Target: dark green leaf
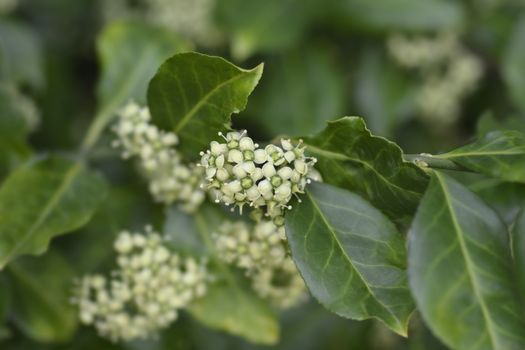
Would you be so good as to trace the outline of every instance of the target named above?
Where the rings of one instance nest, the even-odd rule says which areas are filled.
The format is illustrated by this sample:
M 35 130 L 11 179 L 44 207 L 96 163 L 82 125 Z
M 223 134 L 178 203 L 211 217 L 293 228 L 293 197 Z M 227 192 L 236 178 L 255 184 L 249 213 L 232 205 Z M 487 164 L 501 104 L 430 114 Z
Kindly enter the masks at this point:
M 324 48 L 313 48 L 297 50 L 287 55 L 283 58 L 268 62 L 265 77 L 261 82 L 256 94 L 250 99 L 250 103 L 247 109 L 247 114 L 253 116 L 253 121 L 270 134 L 270 138 L 278 134 L 295 135 L 306 135 L 321 130 L 327 121 L 341 115 L 344 110 L 345 102 L 343 74 L 336 59 Z
M 477 172 L 509 181 L 520 182 L 525 182 L 525 134 L 515 131 L 495 131 L 488 134 L 471 144 L 459 148 L 447 153 L 439 155 L 437 157 L 454 161 L 464 167 Z
M 460 25 L 463 20 L 464 15 L 461 3 L 442 0 L 376 0 L 372 1 L 366 0 L 347 0 L 343 1 L 335 0 L 330 8 L 333 19 L 339 20 L 348 26 L 364 28 L 365 30 L 382 31 L 397 30 L 422 31 L 443 30 Z
M 512 229 L 512 242 L 513 252 L 515 263 L 515 269 L 522 297 L 524 300 L 525 292 L 525 205 L 524 205 L 520 214 L 517 218 Z
M 2 327 L 5 320 L 9 312 L 11 303 L 11 295 L 9 285 L 7 279 L 3 276 L 5 275 L 0 275 L 0 328 Z M 0 338 L 1 340 L 1 335 Z
M 162 128 L 174 131 L 180 138 L 180 151 L 189 159 L 197 158 L 199 153 L 207 148 L 210 142 L 216 138 L 218 131 L 228 129 L 230 125 L 231 114 L 239 112 L 245 108 L 248 97 L 257 84 L 261 76 L 263 68 L 262 64 L 251 70 L 244 70 L 219 57 L 211 56 L 195 53 L 184 53 L 173 56 L 163 64 L 151 82 L 148 91 L 148 102 L 154 123 Z
M 97 49 L 102 68 L 102 75 L 97 90 L 97 95 L 99 104 L 97 114 L 84 142 L 84 147 L 89 149 L 97 140 L 99 135 L 115 115 L 115 112 L 131 99 L 143 104 L 146 102 L 146 92 L 149 81 L 153 77 L 158 66 L 166 59 L 176 53 L 189 50 L 192 46 L 170 31 L 138 22 L 115 22 L 108 26 L 101 34 L 97 41 Z
M 74 275 L 67 262 L 57 253 L 52 251 L 42 257 L 25 257 L 9 265 L 8 269 L 13 295 L 17 297 L 12 298 L 13 318 L 16 324 L 29 336 L 38 341 L 47 342 L 67 341 L 74 333 L 77 326 L 76 311 L 70 300 Z
M 282 50 L 295 44 L 302 37 L 311 16 L 306 0 L 267 0 L 263 1 L 251 0 L 222 0 L 217 3 L 217 15 L 218 21 L 225 31 L 229 34 L 232 48 L 232 55 L 237 59 L 242 60 L 247 58 L 255 53 Z
M 279 326 L 276 317 L 266 303 L 257 297 L 248 284 L 240 278 L 232 274 L 231 271 L 223 272 L 223 276 L 224 280 L 215 282 L 209 286 L 206 296 L 196 301 L 190 306 L 189 310 L 193 317 L 208 327 L 225 331 L 234 335 L 241 336 L 254 343 L 270 345 L 278 342 L 279 336 Z
M 26 84 L 34 88 L 39 89 L 44 86 L 43 56 L 41 42 L 37 35 L 33 32 L 31 28 L 22 23 L 2 19 L 0 22 L 0 77 L 4 80 L 10 81 L 16 84 Z
M 477 136 L 482 137 L 489 133 L 496 130 L 513 130 L 518 131 L 525 134 L 525 114 L 523 117 L 515 116 L 509 117 L 503 120 L 495 119 L 491 113 L 487 113 L 482 115 L 477 124 Z
M 34 128 L 37 121 L 36 109 L 32 101 L 18 92 L 12 84 L 2 84 L 0 87 L 0 178 L 20 164 L 29 157 L 31 152 L 29 147 L 26 142 L 27 135 Z
M 509 41 L 507 49 L 503 58 L 502 66 L 505 82 L 509 90 L 510 96 L 517 107 L 520 108 L 523 113 L 525 113 L 525 45 L 522 44 L 525 42 L 525 15 L 517 22 L 513 33 Z
M 392 136 L 401 123 L 404 122 L 411 113 L 414 107 L 415 86 L 411 84 L 406 74 L 399 69 L 378 50 L 369 49 L 363 52 L 359 65 L 357 66 L 355 92 L 356 104 L 361 115 L 366 116 L 366 120 L 368 125 L 372 131 L 381 135 L 388 136 Z
M 75 230 L 87 222 L 103 198 L 106 190 L 105 183 L 102 178 L 86 170 L 82 164 L 58 158 L 49 158 L 34 163 L 18 170 L 8 177 L 0 189 L 0 268 L 4 267 L 8 262 L 20 255 L 27 254 L 41 254 L 46 251 L 50 240 L 55 236 Z
M 378 318 L 396 332 L 406 336 L 409 317 L 414 308 L 407 284 L 406 267 L 406 253 L 403 236 L 399 233 L 393 223 L 380 212 L 356 194 L 324 184 L 315 183 L 308 188 L 302 202 L 286 215 L 286 230 L 293 258 L 307 285 L 311 292 L 325 307 L 341 316 L 357 319 Z
M 427 177 L 423 171 L 413 164 L 403 161 L 401 149 L 395 144 L 383 138 L 371 135 L 363 120 L 357 117 L 345 117 L 329 123 L 326 129 L 315 136 L 304 138 L 309 153 L 319 159 L 316 168 L 322 173 L 324 182 L 359 193 L 394 220 L 401 221 L 414 213 L 427 184 Z
M 262 344 L 273 344 L 277 342 L 279 337 L 279 325 L 275 314 L 267 304 L 256 296 L 245 279 L 238 275 L 219 259 L 215 255 L 211 235 L 226 218 L 217 206 L 204 206 L 200 211 L 190 217 L 175 211 L 170 212 L 165 228 L 165 234 L 169 242 L 177 249 L 188 252 L 202 254 L 202 246 L 206 250 L 212 262 L 213 272 L 217 280 L 211 284 L 205 296 L 191 304 L 189 310 L 193 317 L 208 327 L 240 336 L 252 342 Z M 178 219 L 180 224 L 175 224 Z M 200 244 L 200 249 L 196 248 Z
M 514 222 L 521 209 L 525 207 L 525 184 L 508 182 L 500 179 L 490 178 L 478 174 L 462 172 L 461 173 L 455 172 L 456 179 L 460 173 L 464 176 L 458 179 L 486 203 L 497 212 L 504 222 L 508 226 Z
M 513 276 L 511 254 L 507 229 L 494 211 L 485 204 L 474 194 L 449 176 L 439 172 L 435 172 L 415 218 L 410 234 L 409 251 L 409 275 L 412 292 L 425 321 L 437 336 L 449 346 L 456 349 L 478 349 L 505 350 L 525 348 L 525 323 L 523 315 L 523 307 L 517 297 L 516 281 Z

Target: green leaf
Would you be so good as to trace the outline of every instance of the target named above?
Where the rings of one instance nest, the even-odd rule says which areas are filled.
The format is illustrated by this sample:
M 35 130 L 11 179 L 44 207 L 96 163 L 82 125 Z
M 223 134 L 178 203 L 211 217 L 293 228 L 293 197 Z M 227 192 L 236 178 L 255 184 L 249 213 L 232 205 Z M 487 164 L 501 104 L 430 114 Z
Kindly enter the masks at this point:
M 102 74 L 97 89 L 98 111 L 94 121 L 84 141 L 84 148 L 89 149 L 97 140 L 99 135 L 115 116 L 115 112 L 131 99 L 145 105 L 147 85 L 158 67 L 162 62 L 173 54 L 191 49 L 191 45 L 169 30 L 164 29 L 138 22 L 114 22 L 104 29 L 97 41 L 97 50 L 102 68 Z
M 415 86 L 411 82 L 407 74 L 399 69 L 380 51 L 376 49 L 370 48 L 363 52 L 359 64 L 356 68 L 356 81 L 355 90 L 356 106 L 360 114 L 366 116 L 366 120 L 368 125 L 372 131 L 384 136 L 392 136 L 403 121 L 404 123 L 412 113 L 414 108 Z
M 516 26 L 508 43 L 508 46 L 503 58 L 502 65 L 502 71 L 505 82 L 509 90 L 510 96 L 516 107 L 520 108 L 523 113 L 525 113 L 525 45 L 522 44 L 525 42 L 525 16 L 522 16 L 520 20 L 516 22 Z
M 496 213 L 465 187 L 447 175 L 435 171 L 419 208 L 410 233 L 409 250 L 409 276 L 412 293 L 425 321 L 437 336 L 449 346 L 456 349 L 479 349 L 504 350 L 525 348 L 525 323 L 523 315 L 523 308 L 517 296 L 517 290 L 512 268 L 512 261 L 507 230 Z
M 239 60 L 244 60 L 255 53 L 280 51 L 296 44 L 304 34 L 311 16 L 307 0 L 267 0 L 263 1 L 251 0 L 222 0 L 217 3 L 217 19 L 222 28 L 229 34 L 231 43 L 232 56 Z
M 493 208 L 507 226 L 509 226 L 514 223 L 522 208 L 525 207 L 525 184 L 512 182 L 507 182 L 503 180 L 485 176 L 477 173 L 465 172 L 458 172 L 457 171 L 447 173 L 456 179 L 481 198 L 488 205 Z
M 318 161 L 316 168 L 322 173 L 324 182 L 356 192 L 367 199 L 391 218 L 398 221 L 402 221 L 413 214 L 424 191 L 428 181 L 424 172 L 414 164 L 403 161 L 401 149 L 395 144 L 381 137 L 372 136 L 361 117 L 345 117 L 328 123 L 327 127 L 317 135 L 304 138 L 308 153 L 316 157 Z
M 442 0 L 348 0 L 342 1 L 334 0 L 330 8 L 332 16 L 332 21 L 338 21 L 347 26 L 356 27 L 372 31 L 389 31 L 393 30 L 424 31 L 443 30 L 453 28 L 461 24 L 464 18 L 464 13 L 461 3 Z
M 515 116 L 508 117 L 502 120 L 498 119 L 495 119 L 491 113 L 486 113 L 481 116 L 477 123 L 476 133 L 479 137 L 483 137 L 490 132 L 497 130 L 513 130 L 518 131 L 525 134 L 525 114 L 523 117 Z
M 34 128 L 38 118 L 36 114 L 36 109 L 32 101 L 18 92 L 14 86 L 10 84 L 0 84 L 0 177 L 9 172 L 28 158 L 31 152 L 26 140 L 28 134 Z
M 314 183 L 307 190 L 303 202 L 286 215 L 286 231 L 293 258 L 310 291 L 325 307 L 341 316 L 360 320 L 377 317 L 397 333 L 406 336 L 409 318 L 414 308 L 407 283 L 406 268 L 406 253 L 403 236 L 399 233 L 393 223 L 380 212 L 359 196 L 353 193 L 324 184 Z
M 525 182 L 525 134 L 515 131 L 495 131 L 488 134 L 471 144 L 459 148 L 447 153 L 438 155 L 437 157 L 453 161 L 468 169 L 487 175 L 513 182 Z
M 202 249 L 195 248 L 198 244 L 205 248 L 212 261 L 213 274 L 218 279 L 209 285 L 208 291 L 204 297 L 192 303 L 188 310 L 192 316 L 209 328 L 221 330 L 246 339 L 254 343 L 271 345 L 277 343 L 279 336 L 279 326 L 276 315 L 266 302 L 258 298 L 245 279 L 236 273 L 215 255 L 211 235 L 226 218 L 217 206 L 204 206 L 192 216 L 183 216 L 180 212 L 170 211 L 164 230 L 166 238 L 174 247 L 186 252 L 202 254 Z M 180 224 L 175 224 L 178 218 Z
M 512 242 L 513 254 L 515 262 L 515 270 L 521 293 L 522 299 L 525 294 L 525 205 L 524 205 L 520 214 L 517 218 L 513 226 L 512 231 Z
M 183 53 L 174 56 L 166 61 L 161 67 L 151 82 L 148 91 L 148 102 L 153 121 L 161 128 L 172 130 L 180 137 L 180 150 L 189 160 L 198 157 L 199 152 L 205 150 L 211 141 L 217 137 L 217 132 L 229 128 L 232 113 L 237 113 L 244 109 L 248 98 L 260 79 L 263 68 L 262 64 L 250 70 L 241 69 L 219 57 L 211 56 L 195 53 Z
M 56 252 L 51 251 L 43 257 L 25 257 L 9 265 L 8 270 L 11 283 L 12 293 L 17 297 L 12 298 L 12 311 L 13 319 L 20 329 L 30 337 L 41 342 L 61 342 L 70 339 L 73 335 L 77 326 L 77 320 L 75 308 L 70 301 L 72 286 L 74 275 L 67 262 Z
M 81 163 L 66 160 L 59 158 L 48 158 L 34 163 L 18 170 L 8 177 L 0 189 L 0 269 L 13 259 L 20 255 L 27 254 L 39 255 L 46 251 L 50 240 L 55 236 L 75 230 L 86 223 L 104 197 L 106 189 L 105 183 L 102 178 L 85 169 Z
M 339 61 L 324 48 L 314 47 L 296 50 L 282 57 L 268 62 L 265 72 L 265 79 L 262 80 L 257 92 L 250 100 L 246 113 L 250 115 L 255 123 L 270 134 L 270 138 L 278 134 L 295 135 L 309 134 L 321 130 L 327 121 L 343 114 L 346 99 L 342 69 L 338 65 Z
M 2 19 L 0 22 L 0 79 L 12 82 L 16 84 L 26 84 L 36 89 L 40 89 L 44 87 L 44 67 L 42 47 L 40 39 L 32 29 L 24 24 L 19 22 Z
M 189 310 L 192 316 L 208 327 L 221 330 L 244 338 L 254 343 L 268 345 L 277 344 L 279 337 L 279 324 L 275 316 L 267 304 L 256 296 L 246 281 L 239 277 L 234 275 L 229 271 L 222 281 L 217 281 L 210 285 L 205 296 L 191 304 Z
M 0 329 L 2 328 L 3 324 L 6 319 L 11 307 L 11 294 L 10 290 L 9 285 L 6 279 L 3 275 L 0 275 Z M 0 338 L 1 340 L 1 335 Z

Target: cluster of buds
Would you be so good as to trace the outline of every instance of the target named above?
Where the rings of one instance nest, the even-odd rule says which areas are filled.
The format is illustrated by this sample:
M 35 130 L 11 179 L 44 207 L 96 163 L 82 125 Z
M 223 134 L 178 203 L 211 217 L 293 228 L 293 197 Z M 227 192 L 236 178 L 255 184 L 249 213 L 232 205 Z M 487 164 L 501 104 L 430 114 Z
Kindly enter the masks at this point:
M 259 269 L 252 277 L 252 287 L 260 297 L 269 300 L 272 304 L 281 309 L 286 309 L 294 306 L 307 299 L 306 288 L 304 282 L 291 258 L 287 257 L 280 265 L 275 265 L 271 268 L 267 268 Z
M 461 102 L 466 96 L 474 91 L 483 73 L 483 67 L 481 61 L 461 44 L 457 35 L 450 33 L 444 33 L 432 39 L 425 37 L 418 37 L 410 38 L 397 34 L 389 38 L 388 47 L 390 55 L 403 67 L 416 70 L 423 76 L 422 86 L 416 97 L 416 106 L 422 117 L 445 126 L 455 122 L 461 110 Z
M 219 257 L 228 263 L 242 269 L 251 280 L 253 289 L 259 296 L 268 300 L 277 307 L 284 309 L 295 305 L 306 298 L 306 287 L 287 251 L 286 243 L 283 239 L 284 227 L 279 227 L 270 221 L 261 221 L 252 228 L 243 221 L 233 222 L 226 222 L 221 225 L 216 233 L 212 235 Z
M 183 163 L 175 148 L 178 142 L 178 138 L 174 133 L 162 131 L 152 124 L 149 109 L 143 108 L 131 102 L 119 112 L 119 120 L 113 130 L 119 138 L 113 142 L 114 147 L 121 148 L 123 158 L 137 157 L 140 161 L 140 166 L 149 183 L 150 192 L 156 201 L 168 204 L 178 202 L 183 210 L 193 213 L 205 199 L 205 194 L 200 187 L 203 175 L 203 169 L 192 165 L 188 166 Z
M 284 227 L 277 228 L 271 221 L 263 221 L 258 224 L 251 230 L 248 224 L 242 221 L 230 222 L 227 221 L 220 226 L 219 231 L 213 234 L 213 238 L 216 248 L 220 255 L 221 259 L 244 270 L 250 275 L 262 266 L 268 266 L 274 263 L 280 263 L 285 259 L 287 254 L 279 231 L 283 231 Z
M 292 207 L 288 204 L 293 195 L 303 194 L 306 184 L 310 182 L 309 173 L 316 159 L 304 156 L 305 147 L 300 143 L 294 146 L 290 140 L 281 140 L 281 147 L 271 144 L 262 148 L 246 135 L 246 131 L 240 132 L 233 131 L 226 134 L 219 133 L 224 139 L 224 143 L 212 141 L 209 149 L 205 152 L 201 152 L 201 166 L 205 168 L 207 187 L 215 193 L 217 202 L 238 206 L 241 211 L 245 203 L 254 208 L 265 207 L 265 214 L 273 219 L 277 225 L 282 225 L 284 210 Z
M 146 338 L 156 334 L 160 330 L 165 328 L 177 318 L 178 310 L 187 306 L 191 301 L 204 295 L 208 278 L 205 262 L 198 262 L 191 258 L 183 258 L 171 252 L 163 243 L 161 236 L 146 227 L 146 234 L 121 232 L 115 242 L 114 247 L 118 255 L 117 259 L 118 269 L 112 273 L 112 277 L 108 279 L 100 275 L 86 276 L 80 282 L 75 302 L 78 303 L 81 322 L 87 325 L 93 325 L 101 335 L 115 341 L 127 341 L 139 338 Z

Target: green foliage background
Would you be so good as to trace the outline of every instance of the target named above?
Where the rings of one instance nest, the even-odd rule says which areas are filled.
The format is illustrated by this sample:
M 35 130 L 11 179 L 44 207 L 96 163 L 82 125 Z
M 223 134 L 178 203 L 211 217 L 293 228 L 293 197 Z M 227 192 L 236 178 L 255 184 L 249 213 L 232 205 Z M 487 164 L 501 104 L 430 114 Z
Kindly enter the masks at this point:
M 520 0 L 264 0 L 210 0 L 209 25 L 200 31 L 192 30 L 203 23 L 174 27 L 146 14 L 152 1 L 115 1 L 116 9 L 101 0 L 20 0 L 13 9 L 0 7 L 0 269 L 0 349 L 400 349 L 519 349 L 524 334 L 523 317 L 502 312 L 496 305 L 502 304 L 522 315 L 525 296 L 525 4 Z M 277 315 L 252 297 L 234 275 L 228 284 L 214 286 L 210 298 L 196 304 L 156 340 L 114 345 L 98 337 L 92 329 L 78 326 L 75 310 L 69 301 L 74 276 L 111 268 L 113 238 L 122 228 L 141 229 L 146 222 L 163 229 L 178 247 L 204 250 L 202 242 L 186 240 L 208 234 L 192 220 L 176 210 L 151 203 L 147 187 L 130 162 L 121 161 L 117 151 L 111 148 L 110 126 L 116 110 L 131 99 L 150 106 L 156 125 L 176 131 L 183 140 L 197 137 L 200 141 L 181 150 L 186 157 L 194 159 L 220 127 L 228 124 L 231 111 L 243 111 L 232 119 L 234 128 L 247 128 L 254 139 L 267 142 L 282 134 L 304 139 L 327 184 L 315 184 L 305 197 L 301 209 L 287 216 L 288 235 L 297 265 L 317 300 Z M 454 123 L 441 127 L 418 117 L 413 95 L 422 87 L 419 75 L 401 67 L 386 52 L 387 37 L 398 32 L 416 36 L 452 32 L 483 62 L 484 74 L 475 91 L 462 101 L 460 115 Z M 221 73 L 224 81 L 240 76 L 235 86 L 226 86 L 215 102 L 225 110 L 210 108 L 185 109 L 161 91 L 183 94 L 196 88 L 187 84 L 179 92 L 167 75 L 189 76 L 194 73 L 184 67 L 200 61 Z M 470 172 L 436 171 L 430 177 L 417 165 L 403 161 L 401 149 L 407 154 L 426 152 L 440 155 L 431 161 L 451 161 Z M 378 272 L 393 279 L 386 288 L 397 287 L 396 294 L 382 295 L 376 272 L 356 267 L 355 262 L 385 265 L 392 270 Z M 337 259 L 309 255 L 308 246 L 335 245 Z M 198 215 L 212 227 L 222 214 L 216 207 L 205 207 Z M 371 228 L 365 240 L 352 236 L 353 223 Z M 193 50 L 226 58 L 210 62 L 206 56 L 172 55 Z M 334 314 L 357 319 L 380 318 L 398 334 L 405 334 L 409 315 L 408 339 L 397 335 L 376 319 L 353 321 Z M 462 298 L 473 295 L 476 301 L 466 313 L 454 314 L 465 306 Z M 351 291 L 341 289 L 341 272 L 353 278 Z M 317 218 L 315 234 L 306 239 L 308 218 Z M 326 281 L 321 298 L 315 293 L 320 279 Z M 193 123 L 193 117 L 207 120 L 208 129 Z M 198 104 L 202 96 L 188 95 L 188 102 Z M 344 293 L 351 301 L 366 298 L 366 302 L 347 305 Z M 197 81 L 205 85 L 211 81 L 204 72 Z M 409 270 L 410 279 L 390 271 Z M 512 238 L 512 255 L 505 239 L 509 231 Z M 491 290 L 495 283 L 503 289 L 499 295 Z M 406 234 L 410 250 L 404 250 Z M 465 330 L 450 325 L 465 324 Z M 235 95 L 225 104 L 224 96 Z M 388 249 L 376 241 L 386 241 Z

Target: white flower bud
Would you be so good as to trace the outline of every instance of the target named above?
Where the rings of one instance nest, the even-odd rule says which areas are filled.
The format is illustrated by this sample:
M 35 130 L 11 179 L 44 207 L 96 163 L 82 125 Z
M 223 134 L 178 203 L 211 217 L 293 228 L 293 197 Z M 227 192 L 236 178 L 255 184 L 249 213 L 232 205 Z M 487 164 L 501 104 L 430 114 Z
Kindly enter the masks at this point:
M 258 149 L 254 151 L 254 162 L 258 164 L 262 164 L 266 162 L 268 159 L 268 155 L 265 150 L 261 149 Z
M 245 150 L 251 150 L 253 151 L 255 147 L 252 139 L 248 137 L 242 137 L 239 142 L 239 148 L 244 151 Z
M 234 149 L 232 150 L 230 150 L 228 154 L 228 162 L 232 162 L 237 164 L 242 162 L 243 160 L 243 156 L 241 151 Z
M 262 170 L 263 174 L 266 178 L 270 178 L 276 174 L 276 171 L 274 166 L 270 163 L 266 163 L 263 167 Z

